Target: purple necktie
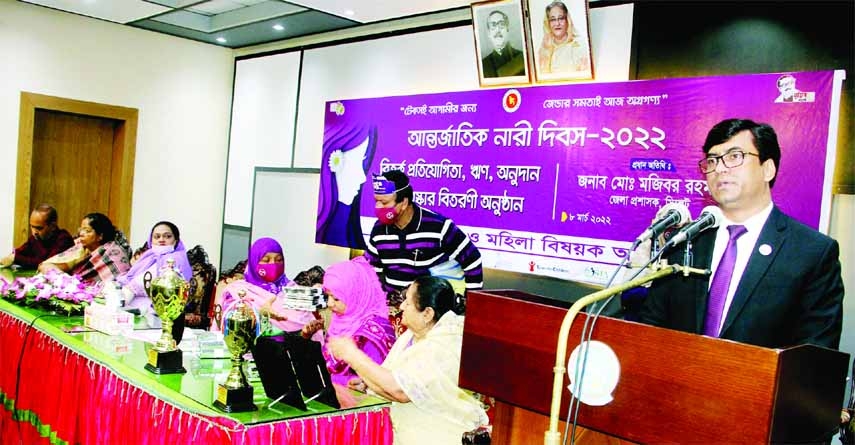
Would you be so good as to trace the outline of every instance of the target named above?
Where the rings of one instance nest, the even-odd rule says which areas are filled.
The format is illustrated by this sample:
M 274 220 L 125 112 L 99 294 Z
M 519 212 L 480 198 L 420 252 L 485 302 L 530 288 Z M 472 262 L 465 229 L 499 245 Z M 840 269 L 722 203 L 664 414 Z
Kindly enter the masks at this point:
M 727 227 L 730 237 L 727 246 L 717 268 L 710 287 L 707 311 L 704 324 L 704 335 L 714 337 L 718 337 L 720 324 L 725 303 L 727 298 L 729 287 L 737 256 L 737 239 L 748 231 L 743 225 L 731 225 Z

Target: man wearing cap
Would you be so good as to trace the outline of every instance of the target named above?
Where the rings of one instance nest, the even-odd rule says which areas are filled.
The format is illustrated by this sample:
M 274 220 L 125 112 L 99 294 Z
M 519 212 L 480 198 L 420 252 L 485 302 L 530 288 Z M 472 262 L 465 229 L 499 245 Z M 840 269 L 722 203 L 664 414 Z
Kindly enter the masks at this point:
M 458 293 L 483 287 L 482 263 L 480 252 L 465 234 L 450 219 L 422 207 L 413 202 L 413 191 L 408 177 L 401 171 L 394 170 L 373 177 L 375 200 L 375 212 L 378 218 L 370 234 L 365 255 L 378 273 L 387 292 L 403 290 L 419 276 L 428 275 L 442 276 L 450 281 Z
M 29 221 L 31 233 L 27 241 L 5 257 L 0 258 L 0 266 L 7 266 L 16 264 L 26 269 L 35 269 L 42 261 L 68 249 L 75 243 L 67 230 L 58 228 L 57 223 L 58 218 L 57 211 L 51 205 L 41 204 L 32 211 Z

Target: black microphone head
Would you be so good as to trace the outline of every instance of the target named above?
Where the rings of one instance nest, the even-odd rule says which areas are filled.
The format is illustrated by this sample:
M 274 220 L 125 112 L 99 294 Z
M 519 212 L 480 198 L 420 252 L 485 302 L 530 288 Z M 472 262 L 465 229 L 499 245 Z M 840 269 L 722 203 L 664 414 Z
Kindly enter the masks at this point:
M 688 208 L 685 204 L 677 202 L 671 202 L 662 207 L 657 213 L 657 218 L 661 218 L 670 213 L 674 213 L 679 216 L 679 220 L 673 226 L 680 226 L 685 224 L 691 221 L 691 217 L 690 212 Z
M 667 242 L 663 249 L 669 248 L 684 241 L 692 239 L 700 233 L 708 229 L 718 227 L 723 219 L 723 215 L 720 209 L 716 206 L 711 205 L 704 208 L 701 213 L 695 221 L 685 226 L 671 238 Z
M 671 202 L 664 206 L 657 212 L 655 222 L 644 231 L 635 241 L 631 250 L 633 250 L 642 243 L 661 234 L 671 227 L 679 227 L 691 221 L 691 217 L 688 207 L 681 203 L 675 202 Z
M 704 224 L 704 229 L 713 228 L 717 228 L 721 223 L 723 219 L 723 214 L 721 210 L 718 206 L 713 205 L 709 205 L 704 208 L 699 216 L 698 220 L 705 218 L 710 219 L 710 224 Z

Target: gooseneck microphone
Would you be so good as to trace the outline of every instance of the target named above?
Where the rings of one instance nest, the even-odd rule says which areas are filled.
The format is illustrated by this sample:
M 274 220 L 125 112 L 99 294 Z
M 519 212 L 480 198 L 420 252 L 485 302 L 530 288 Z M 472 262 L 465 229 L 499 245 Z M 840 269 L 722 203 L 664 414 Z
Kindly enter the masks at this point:
M 689 209 L 683 203 L 669 203 L 661 208 L 656 215 L 656 219 L 635 241 L 634 246 L 637 246 L 644 242 L 660 235 L 670 228 L 688 223 L 691 219 Z
M 719 226 L 723 218 L 721 210 L 716 206 L 711 205 L 704 208 L 698 218 L 693 222 L 683 228 L 667 241 L 663 247 L 663 251 L 668 248 L 688 240 L 692 240 L 699 234 L 707 229 L 716 228 Z

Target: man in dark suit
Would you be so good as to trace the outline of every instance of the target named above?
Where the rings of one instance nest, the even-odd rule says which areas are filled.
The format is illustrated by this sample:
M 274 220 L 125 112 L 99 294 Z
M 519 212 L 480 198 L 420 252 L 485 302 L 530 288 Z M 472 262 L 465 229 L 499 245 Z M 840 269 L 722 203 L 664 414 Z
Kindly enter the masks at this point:
M 525 63 L 524 56 L 521 50 L 513 48 L 508 41 L 509 23 L 508 17 L 504 12 L 497 10 L 489 14 L 487 20 L 487 32 L 493 47 L 493 51 L 482 59 L 483 75 L 486 78 L 490 78 L 510 76 L 517 76 L 525 74 Z
M 654 282 L 640 315 L 641 321 L 653 325 L 773 348 L 779 348 L 808 343 L 835 349 L 839 346 L 842 323 L 842 300 L 844 295 L 838 242 L 807 227 L 781 212 L 772 202 L 770 191 L 775 182 L 781 154 L 774 128 L 748 120 L 728 119 L 714 126 L 709 132 L 703 147 L 705 158 L 698 164 L 706 176 L 710 193 L 722 211 L 724 220 L 717 229 L 704 232 L 694 240 L 692 248 L 695 267 L 711 269 L 712 276 L 674 274 Z M 672 252 L 668 263 L 680 263 L 685 245 L 679 243 Z

